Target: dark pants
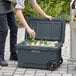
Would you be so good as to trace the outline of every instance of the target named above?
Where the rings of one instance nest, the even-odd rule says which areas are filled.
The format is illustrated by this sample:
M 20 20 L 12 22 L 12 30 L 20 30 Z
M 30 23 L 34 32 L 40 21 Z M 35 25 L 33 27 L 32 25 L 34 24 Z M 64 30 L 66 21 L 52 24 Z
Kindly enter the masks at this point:
M 8 27 L 9 25 L 10 33 L 10 52 L 12 53 L 16 53 L 16 50 L 15 45 L 17 41 L 17 32 L 18 28 L 15 20 L 14 13 L 13 12 L 9 12 L 11 13 L 0 14 L 0 56 L 4 57 L 5 43 L 8 31 Z

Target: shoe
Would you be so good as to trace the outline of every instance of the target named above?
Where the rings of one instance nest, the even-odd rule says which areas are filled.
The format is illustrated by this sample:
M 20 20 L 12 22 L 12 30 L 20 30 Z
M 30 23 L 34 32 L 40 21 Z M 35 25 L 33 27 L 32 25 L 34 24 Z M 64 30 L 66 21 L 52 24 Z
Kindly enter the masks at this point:
M 17 61 L 17 55 L 18 54 L 14 53 L 10 55 L 10 60 L 13 61 Z
M 0 66 L 8 66 L 8 63 L 3 59 L 4 60 L 0 60 Z

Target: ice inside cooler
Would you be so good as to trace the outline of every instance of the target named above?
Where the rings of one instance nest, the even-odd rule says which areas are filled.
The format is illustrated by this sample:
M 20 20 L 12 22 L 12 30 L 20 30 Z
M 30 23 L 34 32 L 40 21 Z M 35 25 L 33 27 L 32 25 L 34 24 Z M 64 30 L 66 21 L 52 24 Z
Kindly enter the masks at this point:
M 41 40 L 29 39 L 28 41 L 28 39 L 24 41 L 24 45 L 27 46 L 38 46 L 42 47 L 40 46 L 45 47 L 57 47 L 58 45 L 58 41 L 45 41 Z

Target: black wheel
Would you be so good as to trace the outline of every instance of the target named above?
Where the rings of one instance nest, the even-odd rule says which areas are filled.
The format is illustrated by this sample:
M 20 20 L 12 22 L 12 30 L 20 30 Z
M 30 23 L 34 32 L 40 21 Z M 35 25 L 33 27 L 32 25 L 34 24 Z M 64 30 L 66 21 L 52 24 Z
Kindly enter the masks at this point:
M 54 61 L 49 61 L 47 65 L 47 69 L 53 71 L 57 68 L 57 63 Z

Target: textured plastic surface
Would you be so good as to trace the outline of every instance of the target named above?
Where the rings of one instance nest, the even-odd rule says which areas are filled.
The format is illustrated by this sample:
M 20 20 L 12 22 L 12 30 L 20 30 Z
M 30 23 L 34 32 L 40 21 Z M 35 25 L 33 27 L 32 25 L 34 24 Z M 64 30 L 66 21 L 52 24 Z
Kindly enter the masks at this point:
M 47 65 L 49 61 L 53 61 L 57 63 L 58 64 L 62 57 L 61 54 L 61 45 L 60 43 L 59 47 L 55 48 L 50 48 L 52 47 L 47 48 L 43 47 L 36 47 L 32 46 L 34 47 L 30 46 L 24 46 L 24 42 L 20 42 L 22 43 L 18 44 L 17 48 L 16 46 L 18 58 L 18 66 L 21 67 L 25 67 L 38 68 L 42 68 L 47 69 Z
M 31 18 L 27 19 L 27 21 L 29 25 L 33 30 L 34 28 L 34 30 L 36 33 L 36 38 L 34 39 L 39 40 L 47 40 L 54 41 L 58 41 L 63 43 L 64 42 L 65 32 L 64 33 L 65 29 L 65 21 L 61 19 L 54 19 L 50 21 L 51 20 L 45 19 L 40 19 Z M 29 36 L 27 32 L 25 34 L 25 39 L 29 39 Z

